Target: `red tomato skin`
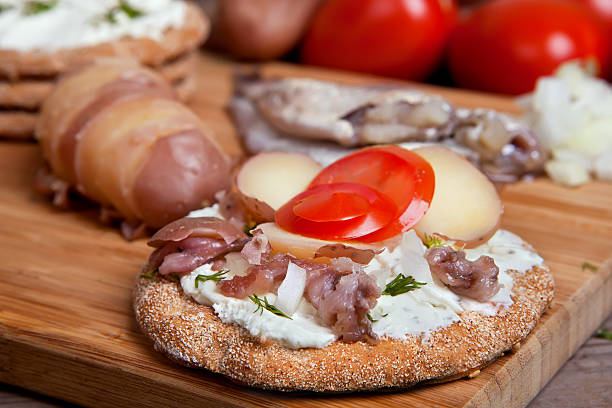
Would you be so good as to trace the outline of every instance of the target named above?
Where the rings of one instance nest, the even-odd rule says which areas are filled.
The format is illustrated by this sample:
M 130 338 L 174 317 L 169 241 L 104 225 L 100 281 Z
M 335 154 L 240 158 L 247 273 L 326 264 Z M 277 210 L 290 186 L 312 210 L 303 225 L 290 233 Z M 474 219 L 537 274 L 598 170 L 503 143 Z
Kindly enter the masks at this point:
M 391 222 L 396 215 L 397 209 L 395 205 L 390 199 L 371 188 L 364 185 L 353 183 L 330 183 L 311 187 L 296 196 L 279 208 L 275 213 L 275 221 L 281 228 L 294 233 L 314 238 L 328 240 L 345 240 L 358 239 L 382 228 Z M 294 214 L 296 206 L 313 196 L 321 194 L 330 197 L 330 192 L 337 192 L 356 193 L 368 201 L 371 206 L 365 214 L 345 219 L 338 217 L 333 221 L 327 221 L 325 216 L 321 217 L 321 221 L 313 221 Z
M 601 20 L 605 22 L 609 29 L 612 30 L 612 1 L 608 0 L 574 0 L 585 5 L 595 13 Z
M 317 185 L 342 182 L 349 183 L 359 183 L 378 191 L 393 201 L 397 207 L 397 212 L 394 221 L 380 229 L 358 239 L 361 242 L 378 242 L 392 237 L 410 228 L 418 222 L 428 209 L 433 197 L 435 182 L 435 175 L 429 163 L 415 153 L 397 146 L 378 146 L 364 149 L 351 154 L 333 163 L 321 171 L 310 184 L 309 188 Z
M 322 5 L 316 15 L 303 43 L 301 56 L 304 63 L 413 80 L 423 80 L 434 70 L 441 60 L 448 37 L 457 15 L 457 8 L 455 0 L 327 0 Z
M 458 24 L 449 41 L 448 62 L 453 79 L 459 86 L 497 93 L 520 94 L 533 90 L 538 77 L 552 74 L 561 63 L 567 60 L 597 58 L 602 73 L 608 72 L 612 49 L 605 28 L 589 10 L 573 1 L 557 0 L 494 0 L 479 7 Z

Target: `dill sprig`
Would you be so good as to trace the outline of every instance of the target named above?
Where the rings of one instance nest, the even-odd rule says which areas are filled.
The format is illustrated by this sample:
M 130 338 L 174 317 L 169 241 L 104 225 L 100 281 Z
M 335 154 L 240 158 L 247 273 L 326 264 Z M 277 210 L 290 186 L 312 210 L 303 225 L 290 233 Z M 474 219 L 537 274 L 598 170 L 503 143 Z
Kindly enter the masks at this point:
M 434 235 L 432 235 L 424 234 L 424 244 L 429 248 L 437 247 L 441 247 L 445 245 L 445 244 L 438 236 Z
M 151 280 L 155 280 L 156 278 L 155 274 L 157 274 L 159 269 L 160 268 L 156 268 L 146 273 L 140 275 L 140 277 L 146 279 Z
M 224 279 L 227 272 L 226 270 L 221 270 L 221 271 L 208 275 L 198 274 L 195 279 L 195 287 L 198 288 L 200 282 L 203 282 L 211 280 L 217 282 Z
M 44 12 L 48 11 L 57 5 L 58 0 L 52 0 L 48 1 L 26 1 L 23 13 L 25 15 L 35 15 Z
M 418 289 L 422 286 L 427 284 L 422 282 L 418 282 L 411 276 L 404 276 L 403 274 L 399 274 L 399 275 L 386 285 L 385 289 L 382 291 L 382 295 L 386 295 L 395 296 L 411 291 Z
M 253 233 L 251 232 L 257 225 L 254 223 L 247 223 L 244 228 L 244 230 L 245 234 L 249 237 L 253 237 Z
M 366 316 L 370 322 L 374 323 L 381 319 L 373 319 L 373 317 L 369 314 L 371 313 L 367 313 Z M 381 315 L 381 318 L 388 316 L 388 312 L 387 314 Z
M 264 309 L 267 310 L 275 315 L 287 318 L 291 320 L 293 319 L 288 316 L 275 306 L 269 303 L 266 297 L 262 299 L 257 296 L 257 295 L 253 294 L 248 298 L 257 305 L 257 309 L 253 312 L 255 313 L 258 311 L 262 314 Z
M 598 267 L 597 266 L 593 264 L 588 262 L 584 262 L 582 265 L 582 269 L 583 271 L 587 269 L 592 270 L 590 271 L 596 272 L 598 271 Z
M 601 329 L 597 332 L 596 336 L 600 338 L 603 338 L 608 340 L 612 340 L 612 330 L 606 329 Z
M 128 0 L 120 0 L 119 4 L 109 10 L 105 16 L 105 19 L 112 24 L 117 24 L 117 14 L 121 13 L 125 14 L 128 18 L 132 19 L 140 17 L 145 14 L 142 11 L 136 8 L 129 4 Z

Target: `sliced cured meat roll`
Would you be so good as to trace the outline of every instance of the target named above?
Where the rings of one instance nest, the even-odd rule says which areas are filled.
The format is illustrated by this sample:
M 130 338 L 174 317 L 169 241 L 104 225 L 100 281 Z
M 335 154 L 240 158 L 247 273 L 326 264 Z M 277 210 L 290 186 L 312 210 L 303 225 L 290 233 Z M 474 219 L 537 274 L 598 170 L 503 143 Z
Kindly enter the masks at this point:
M 115 210 L 132 226 L 141 222 L 150 227 L 160 227 L 213 199 L 214 193 L 226 186 L 230 177 L 230 160 L 213 138 L 211 133 L 193 112 L 176 100 L 176 93 L 160 76 L 151 70 L 126 61 L 107 60 L 85 68 L 64 78 L 43 106 L 36 134 L 51 169 L 56 176 L 85 196 L 101 204 L 103 208 Z

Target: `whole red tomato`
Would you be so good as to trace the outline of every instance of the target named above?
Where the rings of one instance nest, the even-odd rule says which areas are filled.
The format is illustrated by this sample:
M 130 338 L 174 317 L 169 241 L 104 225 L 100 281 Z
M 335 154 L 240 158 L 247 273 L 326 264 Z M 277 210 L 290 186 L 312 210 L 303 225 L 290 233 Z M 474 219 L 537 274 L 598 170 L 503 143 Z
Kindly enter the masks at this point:
M 303 44 L 302 59 L 304 63 L 416 80 L 423 79 L 435 69 L 443 54 L 448 35 L 456 20 L 457 10 L 455 0 L 327 0 L 317 13 Z
M 531 91 L 538 77 L 551 74 L 560 63 L 572 59 L 584 59 L 595 58 L 599 63 L 601 73 L 608 72 L 612 48 L 604 26 L 589 10 L 574 1 L 554 0 L 496 0 L 479 7 L 458 24 L 450 39 L 448 56 L 451 73 L 456 83 L 463 87 L 501 93 L 518 94 Z
M 607 24 L 609 29 L 612 30 L 612 0 L 574 0 L 584 4 L 593 11 Z

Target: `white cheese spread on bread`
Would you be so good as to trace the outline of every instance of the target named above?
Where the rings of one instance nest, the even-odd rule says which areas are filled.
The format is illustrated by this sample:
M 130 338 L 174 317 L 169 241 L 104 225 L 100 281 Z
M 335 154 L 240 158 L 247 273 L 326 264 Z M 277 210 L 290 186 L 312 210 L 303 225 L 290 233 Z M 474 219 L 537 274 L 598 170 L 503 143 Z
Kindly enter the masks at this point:
M 6 0 L 1 3 L 6 7 L 0 14 L 0 49 L 23 51 L 40 51 L 51 52 L 62 49 L 91 46 L 125 37 L 161 39 L 165 29 L 181 27 L 184 21 L 186 10 L 185 2 L 178 0 L 163 0 L 129 1 L 125 3 L 129 6 L 128 12 L 119 6 L 124 3 L 117 0 L 59 0 L 47 3 L 51 6 L 46 10 L 33 13 L 28 12 L 28 2 L 21 0 Z
M 420 335 L 447 326 L 461 319 L 461 312 L 472 311 L 488 316 L 495 315 L 501 307 L 512 305 L 512 294 L 513 278 L 508 272 L 512 270 L 524 272 L 543 263 L 543 259 L 517 235 L 500 229 L 485 243 L 475 248 L 465 250 L 468 260 L 474 260 L 482 255 L 491 256 L 499 268 L 498 278 L 500 286 L 499 292 L 485 303 L 457 295 L 432 275 L 424 255 L 427 248 L 413 230 L 404 233 L 394 248 L 387 248 L 373 258 L 365 268 L 365 272 L 374 277 L 381 289 L 400 274 L 413 276 L 417 281 L 427 283 L 418 289 L 395 296 L 380 295 L 377 305 L 371 310 L 370 316 L 373 321 L 373 330 L 379 337 L 401 339 L 408 335 Z M 183 291 L 199 303 L 213 307 L 216 313 L 224 323 L 235 324 L 248 330 L 252 335 L 273 340 L 289 348 L 322 348 L 334 342 L 336 338 L 331 329 L 317 323 L 314 309 L 303 297 L 290 319 L 277 316 L 267 311 L 257 310 L 257 305 L 249 299 L 239 299 L 222 295 L 213 281 L 200 282 L 196 288 L 195 281 L 198 274 L 209 275 L 214 273 L 209 263 L 180 278 Z M 218 205 L 193 212 L 189 216 L 219 216 Z M 274 293 L 262 295 L 273 305 L 276 299 Z M 224 278 L 232 278 L 235 272 L 230 270 Z

